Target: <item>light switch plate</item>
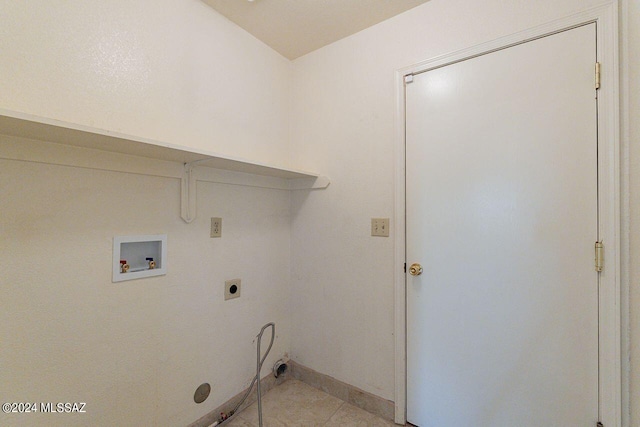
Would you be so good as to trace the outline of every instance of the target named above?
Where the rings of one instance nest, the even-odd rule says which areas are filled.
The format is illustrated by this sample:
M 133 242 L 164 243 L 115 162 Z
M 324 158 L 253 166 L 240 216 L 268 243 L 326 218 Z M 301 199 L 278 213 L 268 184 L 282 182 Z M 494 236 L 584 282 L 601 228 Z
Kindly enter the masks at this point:
M 371 235 L 374 236 L 385 237 L 389 237 L 389 218 L 371 218 Z

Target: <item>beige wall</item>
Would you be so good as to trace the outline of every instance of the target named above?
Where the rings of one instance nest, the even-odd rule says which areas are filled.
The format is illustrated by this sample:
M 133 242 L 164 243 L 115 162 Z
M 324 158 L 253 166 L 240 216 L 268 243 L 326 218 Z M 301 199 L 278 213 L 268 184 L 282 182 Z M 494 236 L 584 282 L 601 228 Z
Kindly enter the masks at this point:
M 283 165 L 288 164 L 288 126 L 290 62 L 198 0 L 83 1 L 79 2 L 36 0 L 27 2 L 0 0 L 0 94 L 0 107 L 127 134 Z
M 253 337 L 262 324 L 272 319 L 278 323 L 278 340 L 268 363 L 290 349 L 297 362 L 388 399 L 394 399 L 393 274 L 393 240 L 369 237 L 370 217 L 394 217 L 395 69 L 487 41 L 601 4 L 599 0 L 500 1 L 436 0 L 290 63 L 197 0 L 82 2 L 0 0 L 0 108 L 13 110 L 257 160 L 323 172 L 333 180 L 328 190 L 290 193 L 284 191 L 206 183 L 198 183 L 198 220 L 188 226 L 179 219 L 179 181 L 171 179 L 0 159 L 0 367 L 9 380 L 0 382 L 0 400 L 88 401 L 86 418 L 13 418 L 8 425 L 35 424 L 43 420 L 51 425 L 130 424 L 181 425 L 194 420 L 245 387 L 253 369 Z M 629 119 L 631 237 L 630 242 L 631 427 L 640 427 L 640 314 L 640 122 L 640 5 L 635 0 L 623 0 L 622 38 L 628 42 L 622 65 L 627 65 L 628 95 L 622 109 Z M 111 240 L 114 235 L 169 233 L 169 273 L 164 277 L 113 284 L 110 276 Z M 232 305 L 221 301 L 223 279 L 243 277 L 243 297 Z M 208 380 L 214 389 L 207 403 L 197 406 L 191 400 L 196 385 Z M 222 240 L 208 239 L 208 217 L 223 216 L 225 232 Z M 21 143 L 3 138 L 1 143 Z
M 0 414 L 0 424 L 12 426 L 43 425 L 186 426 L 245 388 L 255 371 L 255 335 L 267 321 L 276 321 L 279 336 L 266 363 L 269 367 L 290 348 L 289 317 L 290 197 L 287 191 L 198 182 L 198 219 L 189 225 L 180 220 L 180 179 L 2 159 L 4 147 L 20 145 L 27 159 L 29 142 L 0 137 L 0 374 L 0 402 L 87 402 L 86 415 Z M 278 164 L 288 164 L 289 62 L 197 0 L 35 1 L 22 2 L 0 0 L 0 109 L 7 109 Z M 116 283 L 111 282 L 112 240 L 115 235 L 168 234 L 168 271 L 166 276 Z M 242 278 L 242 298 L 225 302 L 223 296 L 224 279 Z M 83 163 L 101 167 L 115 156 L 71 150 Z M 163 163 L 122 157 L 133 173 L 149 169 L 163 171 Z M 210 382 L 213 394 L 200 406 L 193 402 L 194 390 L 203 382 Z M 209 217 L 223 217 L 223 238 L 209 239 Z
M 319 170 L 331 177 L 333 184 L 325 191 L 293 196 L 294 211 L 292 245 L 293 316 L 292 357 L 300 363 L 388 399 L 394 399 L 393 272 L 393 239 L 370 238 L 369 219 L 375 217 L 394 217 L 394 145 L 396 141 L 394 122 L 396 105 L 394 71 L 424 60 L 482 43 L 585 10 L 603 2 L 570 0 L 533 2 L 488 0 L 480 2 L 461 0 L 432 0 L 408 12 L 294 61 L 292 161 L 301 167 Z M 632 119 L 632 193 L 639 184 L 640 164 L 637 159 L 638 115 L 638 79 L 633 78 L 630 115 Z M 630 1 L 630 31 L 632 62 L 629 75 L 638 76 L 638 3 Z M 640 308 L 639 272 L 637 262 L 632 265 L 632 325 L 639 325 Z M 640 378 L 635 369 L 631 402 L 640 402 Z M 633 229 L 638 237 L 637 222 L 640 199 L 632 194 Z M 631 260 L 637 259 L 640 242 L 633 238 Z M 640 424 L 640 414 L 636 404 L 634 408 L 634 427 Z M 633 352 L 634 366 L 638 366 L 640 355 L 636 345 Z M 640 341 L 639 328 L 632 326 L 635 344 Z
M 0 414 L 0 423 L 6 426 L 53 425 L 137 425 L 172 426 L 189 424 L 242 390 L 255 372 L 255 336 L 263 324 L 273 320 L 278 326 L 278 338 L 266 363 L 268 367 L 289 350 L 289 195 L 287 191 L 198 182 L 198 218 L 189 225 L 180 220 L 180 181 L 176 179 L 0 159 L 0 219 L 0 268 L 0 365 L 2 372 L 0 395 L 1 402 L 87 402 L 87 413 L 74 416 L 63 414 Z M 167 233 L 168 237 L 168 270 L 166 276 L 111 283 L 112 236 Z M 224 302 L 224 280 L 242 278 L 242 298 Z M 192 401 L 195 388 L 203 382 L 210 382 L 213 392 L 206 402 L 198 406 Z M 209 217 L 223 217 L 223 238 L 209 238 Z

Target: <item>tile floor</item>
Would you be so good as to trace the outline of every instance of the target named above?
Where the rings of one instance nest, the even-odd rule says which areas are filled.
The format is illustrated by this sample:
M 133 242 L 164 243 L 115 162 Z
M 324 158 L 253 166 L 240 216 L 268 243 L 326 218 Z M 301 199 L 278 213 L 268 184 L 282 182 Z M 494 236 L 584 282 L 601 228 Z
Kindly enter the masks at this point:
M 271 390 L 262 397 L 263 425 L 267 427 L 294 426 L 336 426 L 387 427 L 396 426 L 393 422 L 385 420 L 297 380 L 291 379 Z M 258 421 L 257 402 L 255 402 L 229 422 L 225 427 L 255 427 L 259 425 Z

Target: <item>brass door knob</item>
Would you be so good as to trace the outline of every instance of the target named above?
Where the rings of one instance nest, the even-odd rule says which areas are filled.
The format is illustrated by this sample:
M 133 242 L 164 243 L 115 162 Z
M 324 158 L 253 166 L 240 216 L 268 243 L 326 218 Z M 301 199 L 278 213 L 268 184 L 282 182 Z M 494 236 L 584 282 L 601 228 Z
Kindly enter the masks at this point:
M 409 269 L 409 273 L 414 276 L 418 276 L 422 274 L 423 270 L 422 266 L 418 263 L 415 263 L 411 265 Z

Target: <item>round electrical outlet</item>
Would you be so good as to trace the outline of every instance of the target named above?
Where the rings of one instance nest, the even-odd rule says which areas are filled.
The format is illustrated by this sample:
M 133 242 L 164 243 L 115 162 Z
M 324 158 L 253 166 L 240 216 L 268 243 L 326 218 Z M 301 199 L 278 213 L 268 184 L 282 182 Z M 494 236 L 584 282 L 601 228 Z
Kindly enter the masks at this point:
M 241 279 L 233 279 L 225 281 L 225 300 L 236 298 L 240 297 L 241 291 Z

